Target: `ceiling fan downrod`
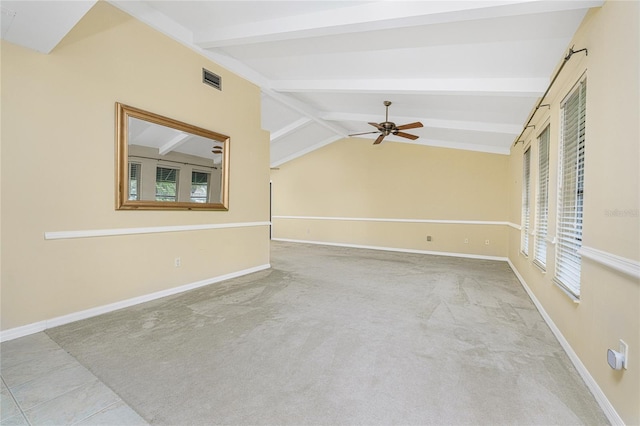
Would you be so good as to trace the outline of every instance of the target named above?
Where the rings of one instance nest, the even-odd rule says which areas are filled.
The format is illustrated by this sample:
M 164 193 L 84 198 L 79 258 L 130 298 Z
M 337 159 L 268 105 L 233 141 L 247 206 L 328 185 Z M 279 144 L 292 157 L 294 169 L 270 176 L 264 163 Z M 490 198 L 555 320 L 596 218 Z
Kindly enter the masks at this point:
M 379 124 L 382 127 L 381 132 L 385 135 L 383 136 L 387 136 L 392 133 L 395 127 L 395 123 L 389 122 L 388 116 L 388 112 L 389 106 L 393 103 L 390 101 L 385 101 L 383 102 L 386 108 L 385 117 L 385 122 Z

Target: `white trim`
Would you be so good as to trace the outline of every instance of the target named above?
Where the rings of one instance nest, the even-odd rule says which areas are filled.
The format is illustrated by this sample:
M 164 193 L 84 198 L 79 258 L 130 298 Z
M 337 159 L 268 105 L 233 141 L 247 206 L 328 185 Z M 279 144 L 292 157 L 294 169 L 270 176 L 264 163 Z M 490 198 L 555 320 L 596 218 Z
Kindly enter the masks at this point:
M 580 304 L 580 296 L 575 294 L 570 290 L 561 282 L 555 277 L 553 277 L 551 281 L 557 288 L 561 290 L 563 294 L 564 294 L 575 304 Z
M 513 223 L 509 222 L 507 222 L 507 225 L 512 228 L 517 229 L 515 230 L 521 231 L 521 226 L 518 224 Z
M 312 119 L 305 116 L 275 131 L 271 132 L 270 137 L 270 142 L 274 143 L 288 135 L 293 132 L 302 128 L 311 123 Z
M 253 273 L 270 268 L 271 264 L 265 264 L 242 270 L 176 287 L 113 303 L 77 312 L 30 324 L 10 329 L 0 332 L 0 342 L 11 340 L 28 335 L 43 331 L 47 329 L 70 323 L 146 302 L 173 295 L 208 285 Z
M 591 375 L 562 333 L 547 313 L 542 305 L 528 286 L 510 259 L 507 259 L 507 262 L 534 304 L 564 350 L 587 386 L 590 390 L 609 421 L 613 425 L 620 425 L 624 426 L 624 422 L 595 380 Z
M 320 241 L 302 240 L 281 238 L 272 238 L 273 241 L 300 243 L 322 245 L 343 247 L 367 249 L 376 250 L 409 253 L 433 255 L 453 257 L 469 258 L 476 259 L 499 261 L 507 261 L 506 257 L 480 255 L 461 253 L 457 253 L 434 251 L 421 250 L 401 248 L 364 245 L 341 243 L 322 242 Z
M 268 221 L 263 221 L 259 222 L 250 222 L 234 223 L 212 224 L 190 225 L 167 226 L 157 227 L 123 228 L 71 231 L 45 232 L 44 235 L 45 240 L 70 239 L 109 236 L 129 235 L 155 233 L 173 232 L 233 228 L 263 226 L 268 226 L 272 223 Z
M 293 160 L 325 146 L 345 138 L 341 135 L 334 135 L 319 142 L 315 144 L 285 156 L 277 160 L 271 162 L 270 167 L 273 168 L 278 167 L 285 163 Z
M 17 338 L 33 334 L 43 331 L 48 328 L 46 325 L 46 321 L 42 321 L 30 324 L 29 324 L 4 331 L 0 332 L 0 342 L 5 342 Z
M 422 138 L 415 140 L 402 139 L 402 138 L 396 136 L 390 135 L 389 140 L 395 142 L 419 145 L 445 148 L 490 153 L 504 155 L 510 155 L 510 148 L 488 145 L 478 145 L 470 143 L 450 141 L 446 141 L 431 139 L 426 140 Z M 368 139 L 373 139 L 373 137 L 369 137 Z
M 519 135 L 522 128 L 521 123 L 503 123 L 451 120 L 430 118 L 425 124 L 424 128 L 463 130 L 482 132 L 501 133 L 515 136 Z M 375 114 L 368 114 L 341 112 L 323 112 L 318 115 L 324 120 L 331 121 L 376 122 L 381 118 Z M 394 114 L 393 118 L 396 122 L 407 123 L 421 121 L 424 117 L 410 116 L 399 116 Z
M 637 279 L 640 279 L 640 262 L 615 255 L 611 253 L 585 246 L 582 246 L 577 252 L 583 257 L 591 260 Z
M 427 223 L 450 224 L 460 224 L 483 225 L 508 225 L 508 222 L 500 221 L 483 221 L 461 220 L 452 220 L 412 219 L 390 218 L 368 218 L 346 217 L 335 217 L 313 216 L 272 216 L 272 219 L 291 219 L 314 220 L 325 220 L 348 221 L 362 221 L 385 222 L 417 223 Z
M 478 144 L 430 139 L 426 140 L 422 138 L 419 138 L 415 140 L 409 140 L 390 134 L 385 141 L 400 143 L 411 144 L 423 146 L 438 147 L 442 148 L 464 150 L 497 154 L 502 155 L 510 155 L 510 148 L 490 145 L 478 145 Z M 377 139 L 375 135 L 362 135 L 358 136 L 351 136 L 355 138 L 371 140 Z

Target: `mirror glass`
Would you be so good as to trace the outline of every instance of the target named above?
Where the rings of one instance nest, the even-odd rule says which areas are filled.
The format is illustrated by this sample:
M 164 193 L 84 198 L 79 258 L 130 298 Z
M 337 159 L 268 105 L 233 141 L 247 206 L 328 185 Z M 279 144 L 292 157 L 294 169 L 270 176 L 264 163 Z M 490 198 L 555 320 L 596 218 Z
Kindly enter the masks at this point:
M 228 189 L 229 137 L 218 133 L 125 105 L 116 103 L 118 164 L 117 178 L 117 209 L 181 209 L 228 210 Z

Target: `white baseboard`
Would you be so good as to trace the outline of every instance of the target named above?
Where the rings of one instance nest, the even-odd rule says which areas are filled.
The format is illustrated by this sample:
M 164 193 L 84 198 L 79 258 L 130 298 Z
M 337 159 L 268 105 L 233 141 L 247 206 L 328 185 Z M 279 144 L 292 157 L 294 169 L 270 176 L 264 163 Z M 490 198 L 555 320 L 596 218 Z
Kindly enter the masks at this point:
M 411 249 L 388 247 L 364 245 L 341 243 L 322 242 L 316 241 L 279 238 L 272 238 L 273 241 L 280 241 L 287 242 L 311 244 L 332 246 L 367 249 L 398 252 L 421 254 L 456 257 L 478 259 L 486 260 L 507 261 L 506 257 L 493 256 L 446 252 Z
M 43 331 L 47 329 L 110 312 L 135 305 L 191 290 L 208 285 L 267 269 L 271 267 L 270 263 L 254 267 L 207 279 L 180 286 L 121 301 L 89 309 L 18 327 L 6 330 L 0 333 L 0 342 L 11 340 L 28 335 Z
M 624 425 L 624 422 L 599 386 L 570 345 L 559 329 L 552 320 L 516 268 L 510 259 L 506 259 L 509 265 L 541 315 L 570 359 L 587 386 L 590 390 L 609 421 L 613 425 Z

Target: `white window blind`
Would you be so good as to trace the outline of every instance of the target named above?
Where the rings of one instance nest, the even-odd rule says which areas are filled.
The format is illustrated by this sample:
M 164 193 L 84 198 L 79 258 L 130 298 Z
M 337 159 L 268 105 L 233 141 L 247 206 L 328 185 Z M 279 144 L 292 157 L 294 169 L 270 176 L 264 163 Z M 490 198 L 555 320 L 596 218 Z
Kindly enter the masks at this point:
M 178 171 L 177 169 L 162 167 L 157 167 L 156 172 L 156 201 L 177 201 L 177 183 L 178 185 L 177 177 Z
M 578 252 L 582 244 L 583 216 L 584 173 L 585 137 L 586 109 L 586 80 L 583 80 L 569 95 L 562 105 L 562 132 L 560 148 L 557 232 L 556 269 L 555 281 L 575 296 L 579 298 L 580 292 L 581 257 Z
M 548 192 L 549 170 L 549 146 L 550 128 L 548 125 L 538 138 L 538 177 L 535 236 L 534 249 L 534 262 L 544 270 L 546 267 L 547 246 L 546 242 L 548 225 Z
M 530 162 L 531 150 L 529 147 L 525 152 L 523 158 L 523 177 L 522 198 L 521 243 L 521 249 L 522 253 L 528 256 L 529 252 L 530 209 Z

